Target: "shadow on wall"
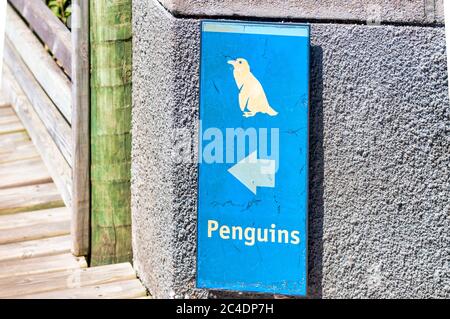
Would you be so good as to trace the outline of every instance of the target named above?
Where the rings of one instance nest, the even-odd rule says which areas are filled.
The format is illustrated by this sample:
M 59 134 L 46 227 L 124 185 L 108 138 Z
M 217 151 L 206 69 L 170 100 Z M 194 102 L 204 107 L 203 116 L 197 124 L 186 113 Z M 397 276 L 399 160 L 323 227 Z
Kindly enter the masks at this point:
M 309 211 L 308 230 L 309 234 L 308 239 L 309 250 L 308 261 L 308 297 L 313 298 L 322 298 L 323 250 L 324 196 L 324 148 L 323 99 L 322 95 L 323 91 L 323 49 L 319 46 L 311 46 L 310 82 L 310 104 L 309 155 Z
M 319 46 L 311 46 L 310 84 L 310 111 L 309 150 L 310 154 L 309 161 L 309 218 L 308 223 L 309 227 L 308 246 L 308 269 L 309 273 L 308 280 L 308 298 L 322 298 L 323 239 L 324 203 L 323 195 L 324 191 L 324 156 L 323 141 L 324 137 L 323 110 L 323 101 L 322 97 L 323 87 L 323 49 Z M 284 298 L 289 299 L 294 297 L 290 297 L 274 296 L 270 294 L 259 294 L 219 291 L 210 290 L 208 298 Z

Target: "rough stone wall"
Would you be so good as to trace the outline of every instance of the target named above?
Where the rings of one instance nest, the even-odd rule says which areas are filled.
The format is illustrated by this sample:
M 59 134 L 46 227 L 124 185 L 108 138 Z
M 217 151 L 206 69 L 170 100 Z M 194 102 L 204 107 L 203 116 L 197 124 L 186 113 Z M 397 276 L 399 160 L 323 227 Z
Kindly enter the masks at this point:
M 336 298 L 411 298 L 450 297 L 450 272 L 448 263 L 450 195 L 449 170 L 450 157 L 449 114 L 444 28 L 436 25 L 419 26 L 397 25 L 368 26 L 364 25 L 313 23 L 311 28 L 310 184 L 309 239 L 309 295 L 313 297 Z M 197 179 L 196 150 L 198 125 L 199 22 L 197 18 L 175 17 L 154 0 L 133 1 L 133 97 L 132 199 L 134 264 L 140 277 L 156 298 L 213 297 L 222 294 L 195 290 L 196 234 L 196 183 Z M 174 154 L 187 149 L 194 151 L 190 163 L 180 163 Z
M 159 0 L 161 4 L 176 16 L 190 16 L 197 17 L 202 16 L 247 17 L 293 19 L 336 20 L 366 21 L 379 17 L 380 21 L 388 22 L 430 24 L 444 22 L 443 7 L 443 0 L 348 0 L 344 1 L 340 0 Z

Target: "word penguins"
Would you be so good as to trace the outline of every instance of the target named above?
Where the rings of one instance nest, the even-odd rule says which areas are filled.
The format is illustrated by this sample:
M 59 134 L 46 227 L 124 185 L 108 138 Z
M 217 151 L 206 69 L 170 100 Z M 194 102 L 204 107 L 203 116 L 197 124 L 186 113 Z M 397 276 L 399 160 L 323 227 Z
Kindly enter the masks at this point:
M 235 240 L 244 241 L 245 246 L 254 246 L 256 242 L 263 243 L 289 244 L 296 245 L 300 244 L 300 232 L 296 230 L 290 231 L 289 230 L 277 229 L 275 224 L 271 224 L 269 228 L 263 228 L 249 227 L 221 225 L 215 220 L 208 220 L 208 232 L 207 234 L 209 239 L 216 236 L 224 240 Z

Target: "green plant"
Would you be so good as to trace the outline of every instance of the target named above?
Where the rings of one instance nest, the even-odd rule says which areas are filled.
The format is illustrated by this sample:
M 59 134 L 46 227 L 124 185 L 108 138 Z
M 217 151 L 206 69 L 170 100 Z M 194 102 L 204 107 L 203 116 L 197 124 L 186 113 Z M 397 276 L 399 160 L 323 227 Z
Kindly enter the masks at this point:
M 71 1 L 69 0 L 46 0 L 46 2 L 51 11 L 60 19 L 66 24 L 67 23 L 67 19 L 70 17 L 71 13 Z

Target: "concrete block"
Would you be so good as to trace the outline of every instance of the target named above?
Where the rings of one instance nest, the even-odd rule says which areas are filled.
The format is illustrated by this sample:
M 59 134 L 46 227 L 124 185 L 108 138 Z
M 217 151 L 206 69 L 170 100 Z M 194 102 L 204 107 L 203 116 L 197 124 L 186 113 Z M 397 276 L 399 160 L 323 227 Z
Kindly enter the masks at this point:
M 334 0 L 159 0 L 172 14 L 179 16 L 190 16 L 197 17 L 201 16 L 246 17 L 260 17 L 286 19 L 345 20 L 367 22 L 389 22 L 423 24 L 444 23 L 443 6 L 443 0 L 377 0 L 373 1 L 353 0 L 346 1 Z
M 311 297 L 338 298 L 450 298 L 448 258 L 450 141 L 448 137 L 449 106 L 444 31 L 442 27 L 371 26 L 316 23 L 312 25 L 311 103 L 310 126 L 309 293 Z M 204 298 L 224 295 L 195 289 L 196 250 L 197 142 L 199 51 L 199 19 L 175 18 L 155 1 L 133 1 L 133 39 L 132 198 L 134 264 L 141 279 L 156 298 Z M 175 155 L 181 152 L 192 155 L 180 162 Z

